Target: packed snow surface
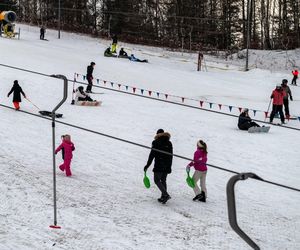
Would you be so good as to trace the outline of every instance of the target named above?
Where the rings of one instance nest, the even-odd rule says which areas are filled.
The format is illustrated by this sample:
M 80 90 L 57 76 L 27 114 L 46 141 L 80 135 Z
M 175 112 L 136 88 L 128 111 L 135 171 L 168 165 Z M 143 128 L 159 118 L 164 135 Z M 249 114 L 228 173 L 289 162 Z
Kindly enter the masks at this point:
M 172 174 L 168 176 L 168 189 L 172 199 L 165 205 L 158 203 L 159 191 L 154 184 L 152 171 L 147 171 L 151 181 L 151 189 L 143 187 L 143 170 L 150 150 L 61 124 L 56 122 L 56 147 L 60 142 L 60 134 L 70 134 L 76 147 L 72 163 L 73 176 L 69 178 L 57 170 L 57 223 L 62 229 L 50 229 L 53 219 L 52 132 L 51 121 L 1 106 L 0 169 L 0 219 L 0 249 L 110 249 L 179 249 L 250 249 L 248 245 L 235 234 L 229 225 L 227 216 L 226 183 L 233 174 L 209 167 L 207 178 L 208 198 L 206 203 L 193 202 L 193 190 L 187 186 L 185 168 L 188 161 L 174 157 Z M 159 48 L 147 47 L 120 43 L 125 49 L 142 59 L 147 58 L 149 63 L 134 63 L 126 59 L 106 58 L 102 54 L 111 41 L 64 33 L 58 40 L 56 31 L 47 30 L 46 37 L 49 41 L 39 41 L 39 28 L 21 25 L 21 40 L 0 38 L 1 57 L 0 63 L 48 74 L 62 74 L 73 80 L 74 73 L 85 74 L 87 65 L 93 60 L 96 64 L 93 77 L 126 85 L 188 98 L 238 107 L 267 111 L 272 90 L 284 77 L 290 81 L 292 68 L 286 68 L 286 60 L 277 60 L 276 65 L 282 61 L 282 70 L 253 69 L 247 72 L 241 71 L 241 65 L 216 62 L 209 56 L 206 61 L 207 71 L 196 72 L 196 55 L 175 53 Z M 202 139 L 208 144 L 208 163 L 238 172 L 252 172 L 267 180 L 294 187 L 299 189 L 300 163 L 299 147 L 300 135 L 299 131 L 272 125 L 269 134 L 251 134 L 237 129 L 237 118 L 233 117 L 97 88 L 92 89 L 103 94 L 91 96 L 104 102 L 101 107 L 84 107 L 71 105 L 73 83 L 69 82 L 68 99 L 58 111 L 64 115 L 61 121 L 123 139 L 150 146 L 157 129 L 162 128 L 170 133 L 175 153 L 192 159 L 197 140 Z M 300 193 L 251 179 L 236 184 L 237 214 L 241 228 L 263 249 L 300 249 Z M 14 80 L 18 79 L 30 102 L 23 99 L 20 110 L 38 114 L 38 109 L 51 111 L 62 98 L 63 85 L 60 80 L 0 66 L 1 78 L 0 103 L 12 107 L 12 97 L 6 98 Z M 290 86 L 294 99 L 290 104 L 291 115 L 300 116 L 300 87 Z M 287 127 L 300 128 L 300 121 L 288 121 Z M 62 160 L 60 153 L 56 157 L 56 165 L 60 164 Z M 263 113 L 258 113 L 256 119 L 264 120 Z M 277 59 L 275 52 L 270 58 Z M 264 66 L 269 62 L 262 60 Z M 236 109 L 231 114 L 238 114 Z

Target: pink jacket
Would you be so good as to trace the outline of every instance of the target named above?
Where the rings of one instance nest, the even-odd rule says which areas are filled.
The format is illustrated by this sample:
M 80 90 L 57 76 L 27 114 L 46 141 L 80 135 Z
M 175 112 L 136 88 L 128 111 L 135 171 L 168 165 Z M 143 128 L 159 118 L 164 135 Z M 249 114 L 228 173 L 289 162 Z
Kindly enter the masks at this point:
M 57 147 L 56 151 L 55 149 L 55 154 L 56 154 L 62 149 L 64 149 L 64 159 L 67 160 L 71 160 L 73 156 L 72 151 L 76 150 L 75 149 L 74 145 L 71 141 L 63 140 L 63 141 L 59 147 Z
M 189 166 L 194 166 L 195 170 L 202 171 L 207 171 L 207 165 L 206 167 L 207 157 L 207 153 L 204 152 L 203 149 L 199 148 L 198 147 L 194 154 L 194 160 L 189 163 Z

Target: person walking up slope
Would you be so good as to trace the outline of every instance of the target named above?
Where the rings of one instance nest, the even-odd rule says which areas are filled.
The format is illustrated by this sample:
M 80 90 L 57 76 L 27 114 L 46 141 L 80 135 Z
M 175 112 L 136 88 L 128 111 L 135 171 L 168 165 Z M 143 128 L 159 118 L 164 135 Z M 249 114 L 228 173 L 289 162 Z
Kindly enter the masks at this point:
M 194 192 L 196 196 L 193 199 L 193 201 L 200 200 L 198 201 L 206 202 L 207 192 L 206 185 L 207 165 L 206 166 L 207 158 L 207 147 L 206 143 L 202 140 L 197 141 L 197 148 L 194 154 L 193 162 L 192 160 L 187 166 L 185 171 L 190 172 L 190 168 L 193 166 L 195 169 L 193 176 L 194 184 L 195 182 Z M 201 192 L 197 183 L 200 180 Z
M 72 151 L 76 150 L 75 149 L 75 147 L 71 140 L 71 136 L 67 134 L 66 136 L 65 134 L 62 142 L 59 147 L 55 150 L 55 154 L 56 154 L 61 150 L 63 149 L 64 151 L 64 161 L 59 167 L 59 168 L 61 171 L 65 171 L 67 177 L 72 175 L 71 170 L 71 161 L 73 157 L 73 155 Z
M 20 105 L 19 104 L 21 101 L 21 93 L 25 99 L 26 97 L 26 96 L 19 84 L 18 85 L 18 80 L 15 80 L 13 86 L 7 96 L 8 98 L 13 91 L 13 103 L 16 110 L 19 110 L 20 109 Z
M 280 84 L 276 85 L 275 91 L 274 89 L 270 98 L 273 99 L 273 104 L 272 111 L 270 117 L 270 123 L 272 123 L 275 115 L 276 115 L 277 112 L 279 112 L 280 118 L 283 125 L 285 122 L 285 120 L 283 112 L 283 101 L 285 94 L 285 93 L 282 88 Z
M 164 204 L 171 198 L 167 191 L 167 182 L 166 184 L 167 175 L 171 173 L 171 169 L 173 156 L 153 150 L 156 149 L 167 152 L 173 155 L 173 149 L 172 144 L 170 140 L 170 134 L 162 129 L 159 129 L 152 144 L 152 149 L 149 155 L 147 163 L 144 169 L 145 173 L 155 158 L 153 171 L 154 173 L 154 181 L 157 186 L 161 192 L 161 197 L 157 200 Z
M 293 72 L 292 70 L 293 78 L 291 84 L 292 85 L 297 85 L 296 80 L 297 82 L 298 75 L 299 73 L 297 69 L 296 68 Z

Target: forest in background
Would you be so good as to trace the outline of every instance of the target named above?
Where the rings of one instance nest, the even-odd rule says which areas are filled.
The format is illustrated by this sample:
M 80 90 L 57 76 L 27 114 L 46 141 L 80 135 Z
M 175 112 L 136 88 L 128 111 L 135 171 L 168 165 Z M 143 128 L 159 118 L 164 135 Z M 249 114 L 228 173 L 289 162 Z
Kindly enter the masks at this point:
M 189 50 L 214 51 L 225 51 L 231 53 L 246 48 L 248 33 L 249 35 L 249 47 L 253 49 L 292 49 L 300 47 L 299 14 L 299 0 L 60 0 L 1 0 L 0 10 L 12 10 L 16 12 L 18 17 L 18 22 L 22 22 L 52 28 L 58 28 L 59 2 L 61 17 L 60 26 L 62 30 L 84 33 L 100 37 L 109 37 L 116 34 L 120 40 L 128 42 Z

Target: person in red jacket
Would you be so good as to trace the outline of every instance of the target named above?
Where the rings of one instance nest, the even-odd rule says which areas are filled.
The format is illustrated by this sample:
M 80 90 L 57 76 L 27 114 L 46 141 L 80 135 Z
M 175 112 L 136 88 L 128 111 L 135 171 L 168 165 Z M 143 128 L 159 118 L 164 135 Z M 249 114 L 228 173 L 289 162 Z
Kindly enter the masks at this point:
M 64 135 L 63 140 L 60 146 L 55 150 L 55 153 L 56 155 L 59 151 L 63 149 L 64 155 L 64 162 L 59 167 L 61 171 L 65 171 L 66 172 L 66 176 L 70 176 L 72 175 L 70 167 L 72 158 L 73 156 L 72 151 L 76 150 L 75 149 L 74 145 L 71 140 L 71 136 L 69 135 Z
M 285 94 L 285 93 L 283 90 L 281 85 L 280 84 L 276 85 L 275 91 L 274 89 L 270 98 L 273 99 L 273 104 L 272 111 L 270 117 L 270 123 L 272 123 L 275 115 L 278 111 L 280 116 L 280 118 L 283 125 L 285 122 L 285 120 L 283 112 L 283 101 Z
M 293 78 L 291 84 L 293 85 L 297 85 L 296 82 L 296 81 L 298 77 L 298 73 L 299 73 L 297 69 L 296 68 L 293 72 L 292 70 Z

